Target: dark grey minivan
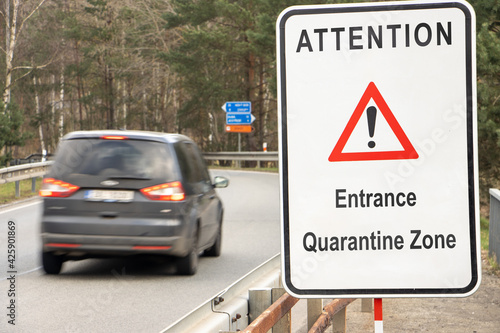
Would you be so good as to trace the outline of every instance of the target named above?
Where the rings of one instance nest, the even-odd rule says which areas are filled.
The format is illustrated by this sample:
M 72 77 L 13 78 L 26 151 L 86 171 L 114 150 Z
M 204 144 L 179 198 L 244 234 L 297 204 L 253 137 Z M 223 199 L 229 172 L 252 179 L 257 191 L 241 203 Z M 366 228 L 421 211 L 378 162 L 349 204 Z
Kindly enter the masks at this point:
M 192 140 L 182 135 L 135 131 L 79 131 L 64 136 L 57 150 L 55 160 L 48 175 L 43 181 L 40 195 L 43 199 L 43 211 L 41 226 L 43 247 L 42 258 L 44 270 L 49 274 L 59 274 L 64 261 L 98 257 L 110 257 L 140 254 L 163 255 L 177 257 L 177 273 L 187 275 L 196 274 L 198 256 L 202 251 L 209 256 L 219 256 L 221 249 L 221 235 L 223 216 L 223 206 L 214 189 L 228 186 L 228 179 L 216 176 L 212 182 L 203 158 L 198 148 Z

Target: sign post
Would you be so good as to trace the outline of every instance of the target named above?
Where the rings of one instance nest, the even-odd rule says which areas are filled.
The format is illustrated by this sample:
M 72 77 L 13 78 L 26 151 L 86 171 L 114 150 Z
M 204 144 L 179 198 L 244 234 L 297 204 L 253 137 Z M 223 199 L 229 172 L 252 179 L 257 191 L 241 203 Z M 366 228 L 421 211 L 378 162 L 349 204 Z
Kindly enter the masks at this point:
M 481 280 L 480 257 L 476 107 L 475 14 L 469 3 L 459 0 L 452 2 L 395 2 L 291 7 L 282 12 L 277 21 L 277 32 L 282 240 L 282 269 L 284 286 L 291 295 L 304 298 L 454 297 L 469 296 L 477 290 Z

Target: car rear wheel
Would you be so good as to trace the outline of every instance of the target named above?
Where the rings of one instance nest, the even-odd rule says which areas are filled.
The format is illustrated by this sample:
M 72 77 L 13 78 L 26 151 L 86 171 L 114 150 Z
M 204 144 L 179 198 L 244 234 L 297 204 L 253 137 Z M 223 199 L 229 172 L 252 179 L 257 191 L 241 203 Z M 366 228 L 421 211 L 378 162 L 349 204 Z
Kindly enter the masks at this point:
M 197 242 L 197 237 L 195 237 L 190 251 L 188 255 L 184 257 L 179 258 L 177 264 L 177 270 L 178 274 L 183 275 L 193 275 L 196 273 L 199 259 L 198 255 Z
M 61 256 L 57 256 L 50 252 L 43 252 L 42 255 L 42 262 L 44 270 L 47 274 L 59 274 L 61 270 L 63 262 L 64 262 L 63 258 Z

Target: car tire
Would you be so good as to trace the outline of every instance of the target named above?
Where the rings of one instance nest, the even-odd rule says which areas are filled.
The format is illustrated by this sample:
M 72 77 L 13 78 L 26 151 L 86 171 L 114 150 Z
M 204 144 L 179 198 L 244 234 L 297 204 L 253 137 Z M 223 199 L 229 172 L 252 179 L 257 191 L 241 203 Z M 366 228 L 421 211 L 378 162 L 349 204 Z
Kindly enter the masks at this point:
M 48 274 L 53 274 L 55 275 L 60 273 L 64 260 L 61 256 L 57 256 L 50 252 L 43 252 L 42 255 L 42 262 L 44 271 Z
M 219 224 L 218 232 L 214 244 L 204 252 L 204 255 L 210 257 L 219 257 L 221 253 L 222 232 L 222 226 L 223 225 Z
M 179 258 L 177 262 L 177 273 L 181 275 L 193 275 L 196 273 L 198 264 L 199 256 L 197 246 L 197 236 L 193 241 L 191 249 L 187 256 Z

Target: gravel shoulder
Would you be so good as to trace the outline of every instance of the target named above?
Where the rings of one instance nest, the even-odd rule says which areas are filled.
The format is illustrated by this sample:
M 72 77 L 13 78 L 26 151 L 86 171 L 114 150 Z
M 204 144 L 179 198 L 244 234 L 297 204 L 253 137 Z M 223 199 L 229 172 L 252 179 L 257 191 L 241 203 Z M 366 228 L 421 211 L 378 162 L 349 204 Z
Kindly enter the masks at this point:
M 461 298 L 399 298 L 383 300 L 383 325 L 385 333 L 394 332 L 431 332 L 454 333 L 460 332 L 481 333 L 500 333 L 500 273 L 492 269 L 487 260 L 487 253 L 483 251 L 482 270 L 482 280 L 478 291 L 469 297 Z M 361 300 L 357 300 L 347 307 L 347 332 L 374 332 L 373 313 L 361 313 Z

